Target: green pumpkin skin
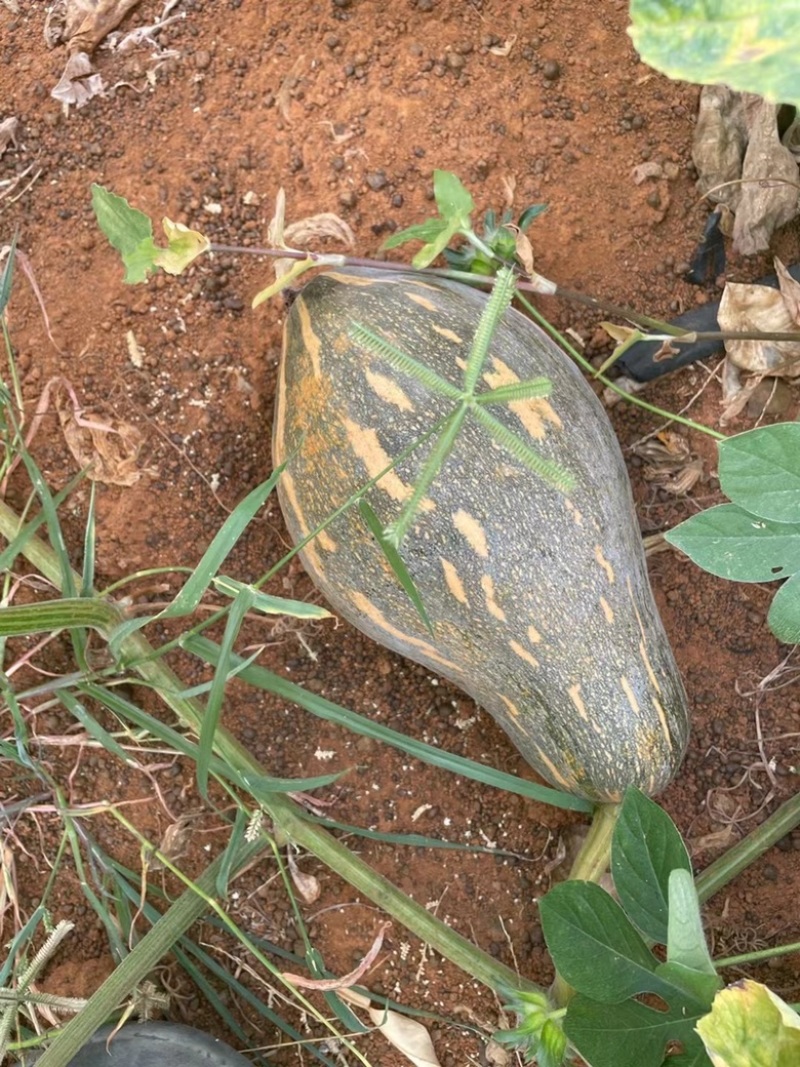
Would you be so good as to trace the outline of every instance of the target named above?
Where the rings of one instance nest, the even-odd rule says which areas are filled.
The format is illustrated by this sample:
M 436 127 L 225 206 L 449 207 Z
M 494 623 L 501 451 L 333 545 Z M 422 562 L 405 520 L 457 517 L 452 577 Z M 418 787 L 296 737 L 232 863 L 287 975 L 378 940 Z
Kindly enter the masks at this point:
M 486 389 L 543 375 L 553 383 L 550 398 L 491 406 L 492 413 L 541 454 L 572 473 L 577 487 L 565 494 L 535 475 L 468 417 L 400 549 L 435 630 L 431 638 L 355 506 L 340 515 L 300 552 L 305 568 L 334 610 L 376 641 L 450 679 L 493 715 L 535 771 L 556 787 L 597 802 L 617 802 L 631 784 L 651 795 L 666 787 L 681 762 L 689 734 L 689 711 L 681 679 L 652 595 L 628 477 L 618 442 L 603 408 L 577 369 L 542 331 L 511 309 L 494 333 L 482 374 Z M 278 486 L 280 504 L 296 544 L 451 410 L 453 404 L 351 339 L 351 323 L 364 325 L 457 386 L 487 297 L 474 289 L 444 280 L 395 273 L 347 269 L 319 275 L 297 296 L 286 321 L 273 435 L 274 463 L 288 462 Z M 366 496 L 384 526 L 395 520 L 414 486 L 429 447 L 424 445 L 378 482 Z

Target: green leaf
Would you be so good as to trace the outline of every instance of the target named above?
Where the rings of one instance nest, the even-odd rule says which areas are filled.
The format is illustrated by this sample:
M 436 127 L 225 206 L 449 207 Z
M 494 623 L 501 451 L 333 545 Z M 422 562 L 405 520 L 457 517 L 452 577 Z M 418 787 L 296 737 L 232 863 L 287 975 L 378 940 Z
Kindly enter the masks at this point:
M 292 702 L 321 718 L 335 723 L 358 734 L 390 745 L 425 763 L 488 785 L 565 809 L 587 813 L 592 810 L 592 805 L 584 799 L 480 764 L 416 740 L 315 694 L 273 672 L 259 666 L 247 664 L 239 656 L 232 656 L 232 667 L 243 682 Z M 182 647 L 205 662 L 215 665 L 220 662 L 221 648 L 207 638 L 189 633 L 181 642 Z M 180 751 L 180 735 L 171 736 L 170 743 Z M 125 709 L 129 715 L 143 715 L 138 709 L 129 706 Z M 155 724 L 147 727 L 155 731 Z
M 435 169 L 433 179 L 435 198 L 441 217 L 449 222 L 456 220 L 461 224 L 469 225 L 470 216 L 474 209 L 474 202 L 470 194 L 458 178 L 451 172 Z
M 646 937 L 659 944 L 667 944 L 669 885 L 670 873 L 674 870 L 692 871 L 689 856 L 678 830 L 661 807 L 637 789 L 630 788 L 626 792 L 612 838 L 611 869 L 616 891 L 627 916 Z
M 413 225 L 393 234 L 383 242 L 382 248 L 388 250 L 399 246 L 411 240 L 420 240 L 427 244 L 436 239 L 443 230 L 447 228 L 447 221 L 437 216 L 429 218 L 421 223 Z
M 126 268 L 125 283 L 132 284 L 143 282 L 155 268 L 155 260 L 158 250 L 153 241 L 152 223 L 149 217 L 131 206 L 126 199 L 115 194 L 96 183 L 92 185 L 92 205 L 100 228 L 110 243 L 120 254 Z
M 197 608 L 209 585 L 230 553 L 238 542 L 247 527 L 271 494 L 286 465 L 282 464 L 272 472 L 269 478 L 254 489 L 237 505 L 217 532 L 192 573 L 172 603 L 164 613 L 164 617 L 174 617 L 189 614 Z
M 707 947 L 700 910 L 700 906 L 691 871 L 684 869 L 675 869 L 669 875 L 669 907 L 667 953 L 667 960 L 703 974 L 718 978 Z
M 746 582 L 762 582 L 784 578 L 800 570 L 800 523 L 781 522 L 757 517 L 736 504 L 722 504 L 696 514 L 665 534 L 665 540 L 682 551 L 704 570 L 725 579 Z
M 791 523 L 800 520 L 800 423 L 790 422 L 758 428 L 729 438 L 719 443 L 719 473 L 721 488 L 731 501 L 755 516 L 780 522 Z
M 768 613 L 767 621 L 770 629 L 781 642 L 787 644 L 800 644 L 800 573 L 797 573 L 780 587 L 774 597 Z
M 744 980 L 717 993 L 711 1012 L 698 1022 L 697 1030 L 715 1067 L 796 1067 L 800 1062 L 800 1017 L 784 1002 L 765 986 L 751 980 Z
M 710 1067 L 710 1062 L 694 1029 L 695 1024 L 705 1014 L 706 1008 L 687 998 L 676 997 L 664 1012 L 632 1000 L 612 1007 L 605 1003 L 599 1003 L 579 994 L 569 1004 L 564 1023 L 564 1030 L 584 1059 L 596 1067 L 673 1067 L 673 1060 L 664 1058 L 667 1047 L 671 1042 L 679 1041 L 683 1047 L 682 1059 L 674 1061 L 684 1067 Z
M 429 633 L 433 636 L 434 632 L 432 624 L 424 606 L 421 596 L 396 547 L 387 536 L 379 519 L 367 500 L 362 499 L 359 504 L 361 514 L 377 542 L 394 573 L 413 605 Z
M 737 90 L 756 93 L 775 103 L 800 104 L 800 68 L 796 61 L 798 23 L 800 19 L 800 2 L 795 0 L 637 0 L 631 0 L 630 11 L 633 26 L 628 30 L 643 61 L 673 78 L 703 84 L 723 83 Z
M 449 221 L 437 236 L 416 253 L 412 260 L 412 264 L 417 270 L 427 268 L 439 255 L 443 253 L 449 243 L 456 234 L 460 232 L 461 227 L 457 219 Z
M 540 901 L 540 916 L 545 939 L 557 970 L 568 983 L 579 992 L 607 1004 L 618 1003 L 643 991 L 662 992 L 662 983 L 653 976 L 658 962 L 615 900 L 595 882 L 568 881 L 552 888 Z
M 665 962 L 656 968 L 657 975 L 673 986 L 700 1003 L 710 1007 L 716 994 L 724 984 L 717 974 L 704 973 L 677 962 Z
M 252 596 L 252 610 L 269 615 L 283 615 L 304 619 L 317 619 L 332 618 L 331 612 L 316 604 L 284 598 L 262 593 L 252 585 L 241 582 L 228 576 L 218 576 L 212 580 L 213 587 L 224 595 L 234 598 L 245 589 Z

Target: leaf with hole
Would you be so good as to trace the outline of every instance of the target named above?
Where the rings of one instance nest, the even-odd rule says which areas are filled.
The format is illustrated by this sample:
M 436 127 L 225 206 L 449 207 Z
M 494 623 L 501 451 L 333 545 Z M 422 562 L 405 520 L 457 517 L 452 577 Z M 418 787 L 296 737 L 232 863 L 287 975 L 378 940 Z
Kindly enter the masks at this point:
M 757 517 L 736 504 L 721 504 L 692 516 L 665 534 L 665 540 L 679 549 L 705 570 L 719 577 L 740 582 L 763 582 L 785 578 L 800 570 L 800 523 L 782 522 Z

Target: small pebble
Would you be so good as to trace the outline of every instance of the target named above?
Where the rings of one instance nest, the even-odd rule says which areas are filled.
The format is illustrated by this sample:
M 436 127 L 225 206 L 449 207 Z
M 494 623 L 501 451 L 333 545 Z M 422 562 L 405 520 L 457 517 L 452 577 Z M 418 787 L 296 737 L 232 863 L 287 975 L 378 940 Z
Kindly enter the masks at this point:
M 561 67 L 557 60 L 548 60 L 543 64 L 542 73 L 544 78 L 549 81 L 554 81 L 558 79 L 561 73 Z

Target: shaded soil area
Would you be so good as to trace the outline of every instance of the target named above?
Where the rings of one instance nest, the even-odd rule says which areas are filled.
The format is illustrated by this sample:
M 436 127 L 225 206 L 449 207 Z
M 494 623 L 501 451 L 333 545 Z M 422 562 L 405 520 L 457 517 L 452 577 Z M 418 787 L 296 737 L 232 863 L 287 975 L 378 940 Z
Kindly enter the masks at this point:
M 17 136 L 0 157 L 0 246 L 16 235 L 42 294 L 53 338 L 20 268 L 7 316 L 28 427 L 42 410 L 30 449 L 54 493 L 80 470 L 68 436 L 75 423 L 70 387 L 84 417 L 121 429 L 140 446 L 126 485 L 98 484 L 96 585 L 103 590 L 138 570 L 194 566 L 233 506 L 271 473 L 270 431 L 284 309 L 279 299 L 251 311 L 251 298 L 273 278 L 268 261 L 245 255 L 204 258 L 183 275 L 125 287 L 118 258 L 97 229 L 90 203 L 90 183 L 103 183 L 158 221 L 164 215 L 200 229 L 218 244 L 261 246 L 281 187 L 290 220 L 332 210 L 354 228 L 358 255 L 376 257 L 387 234 L 430 215 L 434 168 L 454 170 L 471 190 L 479 211 L 547 202 L 531 231 L 538 271 L 562 285 L 653 315 L 668 316 L 719 297 L 719 279 L 697 288 L 682 278 L 709 211 L 696 192 L 690 153 L 698 90 L 663 78 L 639 62 L 626 35 L 627 3 L 413 0 L 180 1 L 156 41 L 124 52 L 101 47 L 94 58 L 108 91 L 68 115 L 50 95 L 66 63 L 65 48 L 44 43 L 45 4 L 0 5 L 0 118 L 18 118 Z M 423 849 L 350 838 L 364 859 L 460 932 L 537 982 L 552 980 L 537 915 L 537 898 L 564 872 L 583 819 L 449 775 L 236 684 L 225 706 L 225 725 L 277 777 L 347 772 L 324 796 L 330 817 L 354 826 L 497 848 L 498 855 Z M 795 790 L 800 704 L 791 661 L 765 628 L 771 588 L 722 584 L 667 550 L 650 557 L 652 583 L 695 713 L 689 754 L 662 802 L 691 843 L 699 870 Z M 394 729 L 523 777 L 533 776 L 499 729 L 465 697 L 423 668 L 389 654 L 342 623 L 274 619 L 246 625 L 244 645 L 261 648 L 258 663 Z M 31 699 L 21 710 L 41 758 L 104 851 L 139 875 L 143 865 L 138 841 L 91 805 L 112 800 L 153 843 L 181 820 L 187 832 L 181 864 L 196 875 L 227 838 L 225 796 L 201 803 L 190 762 L 156 750 L 136 769 L 102 753 L 63 705 Z M 430 1026 L 442 1064 L 487 1063 L 481 1035 L 459 1031 L 453 1020 L 492 1030 L 500 1008 L 482 987 L 395 925 L 367 982 L 374 991 L 443 1017 Z M 800 919 L 786 903 L 800 896 L 800 833 L 785 840 L 707 906 L 717 954 L 799 938 Z M 704 472 L 687 495 L 675 495 L 651 478 L 653 463 L 640 446 L 663 422 L 648 412 L 618 403 L 609 410 L 630 466 L 643 534 L 655 533 L 719 499 L 713 441 L 679 430 Z M 14 860 L 20 919 L 28 918 L 42 897 L 62 834 L 51 796 L 11 808 L 42 791 L 8 761 L 0 767 L 7 847 Z M 71 996 L 89 994 L 111 968 L 107 933 L 86 901 L 81 871 L 67 853 L 47 903 L 52 916 L 77 924 L 42 985 Z M 309 856 L 299 865 L 320 880 L 320 899 L 301 908 L 311 939 L 333 973 L 347 973 L 372 944 L 382 914 Z M 247 931 L 275 946 L 304 955 L 302 937 L 273 860 L 264 860 L 243 877 L 230 912 Z M 648 388 L 648 402 L 716 426 L 721 385 L 706 366 L 692 366 Z M 234 550 L 225 570 L 242 581 L 254 580 L 285 553 L 289 543 L 273 496 Z M 155 977 L 172 995 L 171 1017 L 210 1029 L 241 1047 L 170 958 Z M 541 297 L 539 309 L 601 361 L 611 350 L 596 310 Z M 199 936 L 217 960 L 266 998 L 268 981 L 216 928 L 206 923 Z M 83 480 L 59 510 L 73 565 L 81 566 L 89 491 Z M 38 679 L 74 670 L 70 641 L 60 634 L 30 658 Z M 178 576 L 156 574 L 121 589 L 138 606 L 165 603 L 179 586 Z M 245 1002 L 226 1000 L 254 1048 L 270 1048 L 281 1040 Z M 296 559 L 277 575 L 269 591 L 301 600 L 320 600 Z M 776 992 L 797 1000 L 800 977 L 791 957 L 763 970 Z M 153 25 L 164 4 L 142 0 L 122 27 Z M 402 1061 L 376 1034 L 358 1046 L 386 1067 Z M 178 654 L 172 663 L 188 687 L 209 679 L 197 662 Z M 729 276 L 744 280 L 769 272 L 769 262 L 728 260 Z M 636 185 L 630 171 L 648 159 L 661 163 L 664 177 Z M 784 262 L 798 260 L 796 228 L 775 239 Z M 17 470 L 5 497 L 18 510 L 26 504 L 25 479 Z M 143 687 L 126 684 L 125 694 L 154 712 L 156 703 Z M 149 879 L 174 895 L 177 883 L 154 869 Z M 10 645 L 5 669 L 35 642 Z M 3 737 L 14 739 L 13 716 L 2 711 Z M 291 1048 L 273 1054 L 277 1063 L 298 1062 Z M 164 625 L 150 634 L 156 643 L 177 632 Z M 730 429 L 755 424 L 746 413 Z

